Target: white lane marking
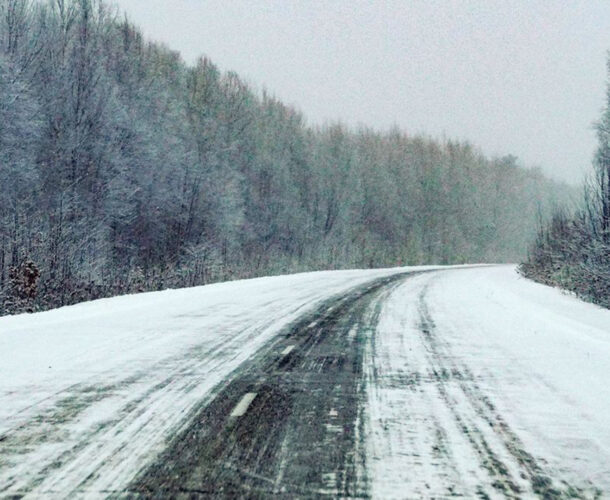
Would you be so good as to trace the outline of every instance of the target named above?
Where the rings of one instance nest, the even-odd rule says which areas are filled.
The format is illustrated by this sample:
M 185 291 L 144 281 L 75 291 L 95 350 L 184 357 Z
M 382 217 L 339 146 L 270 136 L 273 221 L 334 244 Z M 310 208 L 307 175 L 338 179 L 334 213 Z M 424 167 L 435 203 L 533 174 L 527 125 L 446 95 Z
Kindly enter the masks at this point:
M 257 393 L 246 393 L 235 407 L 231 413 L 230 417 L 240 417 L 244 415 L 248 409 L 248 408 L 257 395 Z
M 348 340 L 353 340 L 356 336 L 359 324 L 357 322 L 350 330 L 348 333 Z
M 344 431 L 343 427 L 338 425 L 330 424 L 326 423 L 325 426 L 328 432 L 338 433 L 342 433 Z
M 281 355 L 284 356 L 288 355 L 295 347 L 294 345 L 289 345 L 291 346 L 287 346 L 282 352 Z

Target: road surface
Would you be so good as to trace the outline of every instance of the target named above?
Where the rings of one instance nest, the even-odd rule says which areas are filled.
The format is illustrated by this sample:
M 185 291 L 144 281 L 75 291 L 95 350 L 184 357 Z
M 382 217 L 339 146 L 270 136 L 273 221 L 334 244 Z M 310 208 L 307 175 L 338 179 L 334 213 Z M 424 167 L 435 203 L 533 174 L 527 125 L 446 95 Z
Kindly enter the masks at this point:
M 1 386 L 0 401 L 9 407 L 0 423 L 0 495 L 58 497 L 215 497 L 484 498 L 599 498 L 610 494 L 610 403 L 606 386 L 610 376 L 610 312 L 519 277 L 511 266 L 436 269 L 423 268 L 302 275 L 231 284 L 198 292 L 204 303 L 192 304 L 193 292 L 176 290 L 177 296 L 151 294 L 135 307 L 127 298 L 79 313 L 75 309 L 57 317 L 0 320 L 0 340 L 5 320 L 8 340 L 0 355 L 9 366 L 8 349 L 20 340 L 29 346 L 12 364 L 25 372 Z M 26 377 L 27 365 L 51 362 L 30 346 L 40 344 L 47 324 L 56 325 L 47 333 L 49 352 L 54 340 L 70 345 L 63 356 L 47 354 L 61 367 L 59 386 L 40 370 Z M 74 362 L 74 336 L 96 328 L 89 341 L 108 356 L 112 352 L 119 360 L 90 366 L 88 371 Z M 112 338 L 108 315 L 119 310 L 114 329 L 123 332 Z M 136 312 L 149 314 L 146 328 L 132 321 Z M 172 333 L 171 328 L 183 328 L 188 334 Z

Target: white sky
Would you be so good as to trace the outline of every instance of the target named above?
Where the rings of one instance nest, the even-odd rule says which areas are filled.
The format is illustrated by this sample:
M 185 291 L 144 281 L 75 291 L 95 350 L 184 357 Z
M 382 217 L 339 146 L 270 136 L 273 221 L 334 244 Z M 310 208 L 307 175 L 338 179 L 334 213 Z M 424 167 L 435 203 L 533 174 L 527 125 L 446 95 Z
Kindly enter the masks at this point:
M 610 2 L 606 0 L 471 0 L 114 0 L 149 37 L 180 51 L 187 62 L 193 62 L 198 55 L 207 54 L 222 70 L 234 70 L 257 88 L 265 87 L 282 100 L 299 108 L 312 124 L 340 120 L 351 125 L 365 124 L 383 130 L 396 123 L 408 132 L 470 140 L 490 155 L 516 154 L 526 165 L 538 165 L 555 177 L 577 184 L 589 169 L 596 142 L 592 126 L 604 104 L 606 50 L 610 49 Z

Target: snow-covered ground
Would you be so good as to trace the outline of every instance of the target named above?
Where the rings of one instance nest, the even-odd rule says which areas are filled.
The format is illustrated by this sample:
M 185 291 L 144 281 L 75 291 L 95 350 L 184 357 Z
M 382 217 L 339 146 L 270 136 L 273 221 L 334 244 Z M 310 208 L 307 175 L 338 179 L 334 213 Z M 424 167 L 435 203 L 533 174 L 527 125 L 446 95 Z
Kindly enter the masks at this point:
M 366 470 L 360 472 L 376 498 L 405 498 L 507 494 L 525 498 L 550 488 L 591 498 L 599 490 L 610 495 L 610 312 L 520 277 L 512 266 L 443 269 L 413 276 L 384 296 L 378 325 L 365 347 L 365 396 L 362 411 Z M 166 446 L 168 439 L 184 428 L 199 404 L 211 400 L 219 383 L 228 380 L 242 364 L 291 321 L 335 295 L 373 279 L 398 272 L 394 269 L 311 273 L 217 284 L 203 287 L 106 299 L 43 313 L 0 318 L 0 496 L 20 492 L 44 497 L 103 496 L 119 491 Z
M 599 489 L 610 495 L 610 312 L 519 276 L 511 266 L 425 273 L 406 281 L 385 301 L 378 328 L 367 349 L 368 382 L 367 471 L 375 498 L 398 498 L 443 497 L 458 493 L 470 498 L 484 491 L 524 497 L 539 495 L 550 477 L 555 490 L 592 499 Z
M 391 270 L 341 271 L 309 273 L 215 284 L 209 286 L 104 299 L 41 313 L 0 318 L 0 495 L 19 491 L 64 496 L 77 489 L 80 493 L 112 492 L 124 486 L 142 466 L 149 462 L 180 427 L 196 403 L 211 397 L 211 391 L 286 324 L 323 300 L 377 277 L 395 273 Z

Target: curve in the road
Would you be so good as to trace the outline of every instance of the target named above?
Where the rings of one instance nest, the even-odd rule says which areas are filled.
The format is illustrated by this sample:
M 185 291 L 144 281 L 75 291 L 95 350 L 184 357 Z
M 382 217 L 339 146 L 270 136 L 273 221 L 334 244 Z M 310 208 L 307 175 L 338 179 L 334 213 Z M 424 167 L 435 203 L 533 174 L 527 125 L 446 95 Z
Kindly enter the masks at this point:
M 362 444 L 362 423 L 361 418 L 363 345 L 375 325 L 383 297 L 404 278 L 401 274 L 375 281 L 327 302 L 289 327 L 221 389 L 211 403 L 202 408 L 186 429 L 177 436 L 154 464 L 140 474 L 126 491 L 147 497 L 203 495 L 265 497 L 272 495 L 325 495 L 347 497 L 367 496 L 366 480 L 359 472 L 365 459 Z

